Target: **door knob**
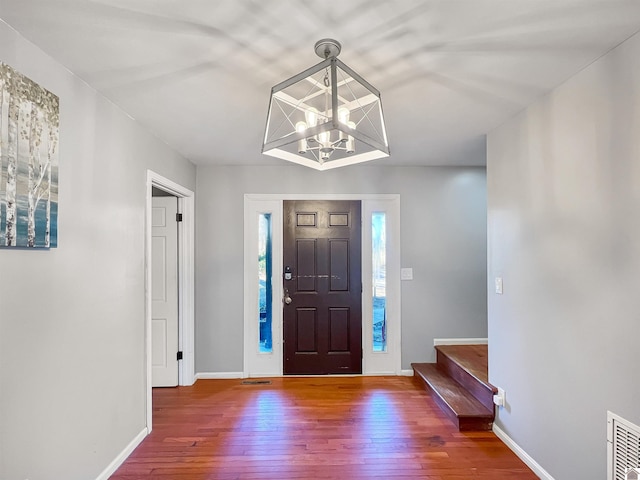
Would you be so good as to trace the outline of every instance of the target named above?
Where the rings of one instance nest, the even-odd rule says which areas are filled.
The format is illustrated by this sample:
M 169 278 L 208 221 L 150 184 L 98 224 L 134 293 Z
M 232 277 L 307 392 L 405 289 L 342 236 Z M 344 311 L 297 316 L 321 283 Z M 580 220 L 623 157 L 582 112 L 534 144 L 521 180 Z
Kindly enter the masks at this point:
M 283 302 L 287 305 L 291 304 L 292 303 L 292 299 L 289 294 L 288 288 L 284 288 L 284 293 Z

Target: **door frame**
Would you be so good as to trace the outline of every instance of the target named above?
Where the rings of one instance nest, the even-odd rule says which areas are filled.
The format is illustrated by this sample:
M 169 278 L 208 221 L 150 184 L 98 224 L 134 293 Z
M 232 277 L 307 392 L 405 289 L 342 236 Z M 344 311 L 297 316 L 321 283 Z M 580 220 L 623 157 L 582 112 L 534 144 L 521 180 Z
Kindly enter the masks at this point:
M 146 376 L 146 425 L 148 434 L 152 429 L 152 351 L 151 347 L 152 303 L 151 251 L 152 245 L 152 188 L 156 187 L 177 197 L 178 210 L 183 216 L 183 221 L 178 224 L 178 335 L 179 349 L 184 353 L 178 369 L 178 385 L 185 386 L 192 385 L 195 379 L 194 337 L 195 285 L 195 193 L 179 184 L 151 170 L 147 170 L 146 189 L 145 233 L 145 343 L 144 347 Z
M 401 375 L 401 294 L 400 269 L 400 194 L 244 194 L 244 354 L 243 377 L 283 376 L 282 324 L 283 320 L 282 303 L 283 220 L 283 200 L 360 200 L 362 204 L 362 266 L 363 292 L 371 291 L 372 263 L 364 259 L 371 258 L 371 243 L 370 220 L 372 212 L 384 211 L 388 214 L 387 221 L 387 317 L 393 319 L 388 326 L 387 352 L 372 352 L 372 325 L 364 319 L 372 318 L 372 300 L 362 296 L 362 344 L 363 352 L 362 375 Z M 268 354 L 257 352 L 259 326 L 257 321 L 258 299 L 257 277 L 258 273 L 257 255 L 258 247 L 257 218 L 260 213 L 272 213 L 272 257 L 273 261 L 272 280 L 273 310 L 272 314 L 273 336 L 273 352 Z

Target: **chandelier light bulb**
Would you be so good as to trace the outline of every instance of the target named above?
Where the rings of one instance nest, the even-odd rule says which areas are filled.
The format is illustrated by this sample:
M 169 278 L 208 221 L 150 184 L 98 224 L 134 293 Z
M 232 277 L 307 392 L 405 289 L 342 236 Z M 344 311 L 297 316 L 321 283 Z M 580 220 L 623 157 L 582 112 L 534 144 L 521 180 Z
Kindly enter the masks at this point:
M 305 113 L 306 123 L 308 127 L 314 127 L 318 125 L 319 111 L 314 107 L 309 107 L 309 108 L 305 110 Z
M 328 146 L 330 138 L 330 132 L 328 131 L 323 131 L 325 132 L 320 132 L 318 135 L 318 142 L 324 147 Z
M 350 134 L 347 138 L 346 144 L 345 146 L 347 154 L 353 154 L 355 151 L 355 139 Z M 355 122 L 351 121 L 350 120 L 347 124 L 350 128 L 355 130 L 356 126 Z
M 298 140 L 298 153 L 301 154 L 306 154 L 307 150 L 307 140 L 305 139 L 300 139 L 302 140 Z M 295 128 L 297 133 L 303 133 L 307 130 L 307 125 L 304 121 L 300 121 L 296 123 Z
M 344 124 L 348 124 L 349 120 L 350 112 L 348 108 L 344 107 L 340 107 L 338 110 L 338 118 L 340 123 Z

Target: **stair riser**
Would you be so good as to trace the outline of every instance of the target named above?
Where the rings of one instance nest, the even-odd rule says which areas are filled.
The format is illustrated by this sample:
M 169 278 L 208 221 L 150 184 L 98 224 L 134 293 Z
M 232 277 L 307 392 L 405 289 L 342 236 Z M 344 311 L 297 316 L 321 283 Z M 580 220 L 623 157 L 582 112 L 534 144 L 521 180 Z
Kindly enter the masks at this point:
M 428 382 L 420 376 L 413 377 L 427 388 L 426 389 L 431 393 L 431 396 L 439 407 L 448 417 L 459 431 L 491 431 L 493 423 L 490 419 L 477 417 L 458 417 L 445 400 L 440 395 L 438 391 L 431 386 L 429 382 Z
M 459 383 L 466 389 L 480 402 L 488 409 L 494 411 L 493 397 L 495 392 L 484 384 L 480 382 L 448 357 L 441 352 L 437 350 L 437 363 L 440 368 Z
M 491 431 L 493 426 L 493 422 L 486 420 L 473 418 L 471 419 L 459 418 L 459 423 L 458 427 L 459 431 Z

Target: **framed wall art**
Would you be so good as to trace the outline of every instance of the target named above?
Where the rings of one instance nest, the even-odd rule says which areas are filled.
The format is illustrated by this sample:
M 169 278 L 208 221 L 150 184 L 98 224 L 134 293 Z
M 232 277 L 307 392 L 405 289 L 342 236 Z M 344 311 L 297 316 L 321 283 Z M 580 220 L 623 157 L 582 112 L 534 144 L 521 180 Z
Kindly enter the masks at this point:
M 58 97 L 4 63 L 0 64 L 0 247 L 48 248 L 57 247 L 58 227 L 58 154 L 59 132 L 59 101 Z

